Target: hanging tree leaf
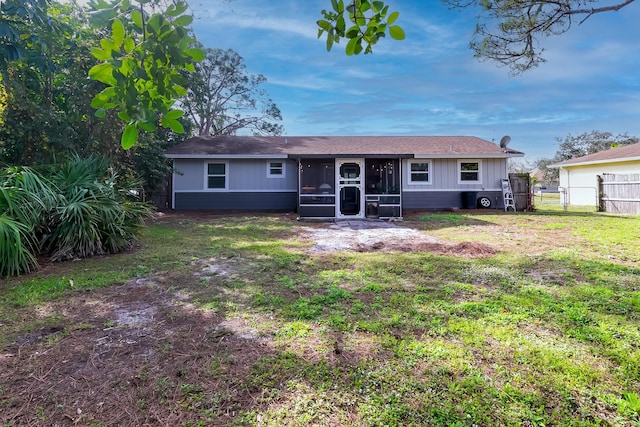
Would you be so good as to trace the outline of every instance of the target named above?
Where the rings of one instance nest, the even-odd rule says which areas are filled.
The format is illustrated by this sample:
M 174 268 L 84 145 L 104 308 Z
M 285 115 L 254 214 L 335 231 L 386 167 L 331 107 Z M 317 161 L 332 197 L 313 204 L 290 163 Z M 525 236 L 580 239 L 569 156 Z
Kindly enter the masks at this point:
M 339 43 L 341 38 L 348 39 L 345 49 L 347 55 L 356 55 L 364 51 L 365 54 L 372 53 L 374 45 L 388 33 L 394 40 L 402 40 L 406 37 L 404 31 L 399 25 L 392 25 L 398 18 L 399 12 L 389 12 L 389 6 L 382 1 L 358 0 L 348 1 L 346 6 L 344 0 L 332 0 L 332 10 L 322 10 L 323 19 L 317 21 L 319 38 L 326 33 L 326 45 L 329 52 L 335 43 Z M 347 29 L 347 19 L 350 25 Z
M 188 26 L 192 23 L 192 17 L 186 14 L 188 7 L 186 2 L 178 1 L 162 8 L 162 0 L 125 0 L 108 3 L 103 0 L 93 0 L 90 5 L 93 9 L 92 24 L 99 28 L 110 27 L 110 36 L 102 39 L 99 46 L 92 50 L 93 56 L 102 62 L 89 71 L 89 77 L 108 86 L 92 100 L 97 116 L 104 116 L 106 110 L 115 109 L 120 119 L 125 122 L 121 143 L 126 150 L 136 144 L 139 129 L 153 131 L 159 125 L 177 132 L 184 132 L 177 119 L 183 112 L 176 113 L 172 108 L 176 100 L 186 92 L 183 86 L 185 82 L 184 76 L 179 73 L 183 70 L 192 71 L 194 63 L 204 59 L 204 52 L 195 46 L 195 40 L 189 34 Z

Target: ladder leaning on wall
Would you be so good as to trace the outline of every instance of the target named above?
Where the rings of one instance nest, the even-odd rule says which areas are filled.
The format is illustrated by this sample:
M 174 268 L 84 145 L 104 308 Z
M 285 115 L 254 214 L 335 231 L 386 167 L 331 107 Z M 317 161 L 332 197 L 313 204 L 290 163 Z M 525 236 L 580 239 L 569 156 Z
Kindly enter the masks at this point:
M 512 208 L 514 212 L 516 211 L 516 207 L 515 207 L 513 194 L 510 183 L 509 179 L 502 179 L 502 192 L 504 201 L 504 205 L 505 213 L 510 208 Z

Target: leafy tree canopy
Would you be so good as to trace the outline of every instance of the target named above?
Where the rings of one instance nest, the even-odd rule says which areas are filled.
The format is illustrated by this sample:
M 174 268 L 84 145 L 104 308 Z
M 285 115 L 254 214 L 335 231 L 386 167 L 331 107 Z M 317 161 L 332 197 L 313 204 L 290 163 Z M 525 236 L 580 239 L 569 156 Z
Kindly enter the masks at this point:
M 3 61 L 12 61 L 22 58 L 27 50 L 30 44 L 40 44 L 44 45 L 45 42 L 37 36 L 38 29 L 46 28 L 50 29 L 56 27 L 56 21 L 49 16 L 47 12 L 49 0 L 4 0 L 0 2 L 0 59 Z
M 105 26 L 110 28 L 110 36 L 100 39 L 100 47 L 93 48 L 92 55 L 102 62 L 89 70 L 90 77 L 105 84 L 106 88 L 93 99 L 92 104 L 98 116 L 104 116 L 107 110 L 115 109 L 125 125 L 121 140 L 122 148 L 131 148 L 138 139 L 139 129 L 154 132 L 159 125 L 179 133 L 184 131 L 178 119 L 183 116 L 183 111 L 172 108 L 177 98 L 186 95 L 185 79 L 180 70 L 194 71 L 194 63 L 205 58 L 202 50 L 194 46 L 195 40 L 190 36 L 188 28 L 193 18 L 186 14 L 188 7 L 186 2 L 180 0 L 163 7 L 162 0 L 115 0 L 111 3 L 101 0 L 91 0 L 90 5 L 94 10 L 92 22 L 95 27 Z

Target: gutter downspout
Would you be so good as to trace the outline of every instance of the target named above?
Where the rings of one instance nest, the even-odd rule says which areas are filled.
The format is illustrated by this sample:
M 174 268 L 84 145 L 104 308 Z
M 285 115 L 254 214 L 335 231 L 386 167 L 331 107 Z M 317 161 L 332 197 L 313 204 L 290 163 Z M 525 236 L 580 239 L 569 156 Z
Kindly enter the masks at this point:
M 174 186 L 175 178 L 175 159 L 172 159 L 172 175 L 171 179 L 172 183 L 171 188 L 171 209 L 175 211 L 175 184 Z

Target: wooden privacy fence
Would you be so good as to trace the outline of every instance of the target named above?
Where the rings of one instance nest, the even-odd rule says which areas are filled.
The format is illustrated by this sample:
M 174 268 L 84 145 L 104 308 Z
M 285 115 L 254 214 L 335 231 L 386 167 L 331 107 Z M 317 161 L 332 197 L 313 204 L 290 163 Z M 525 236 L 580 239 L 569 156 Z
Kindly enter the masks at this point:
M 510 173 L 508 175 L 514 198 L 515 207 L 517 211 L 529 211 L 533 210 L 533 203 L 531 187 L 531 176 L 527 173 Z
M 600 211 L 616 213 L 633 214 L 640 214 L 640 174 L 614 174 L 606 173 L 597 176 L 598 186 L 598 202 Z

